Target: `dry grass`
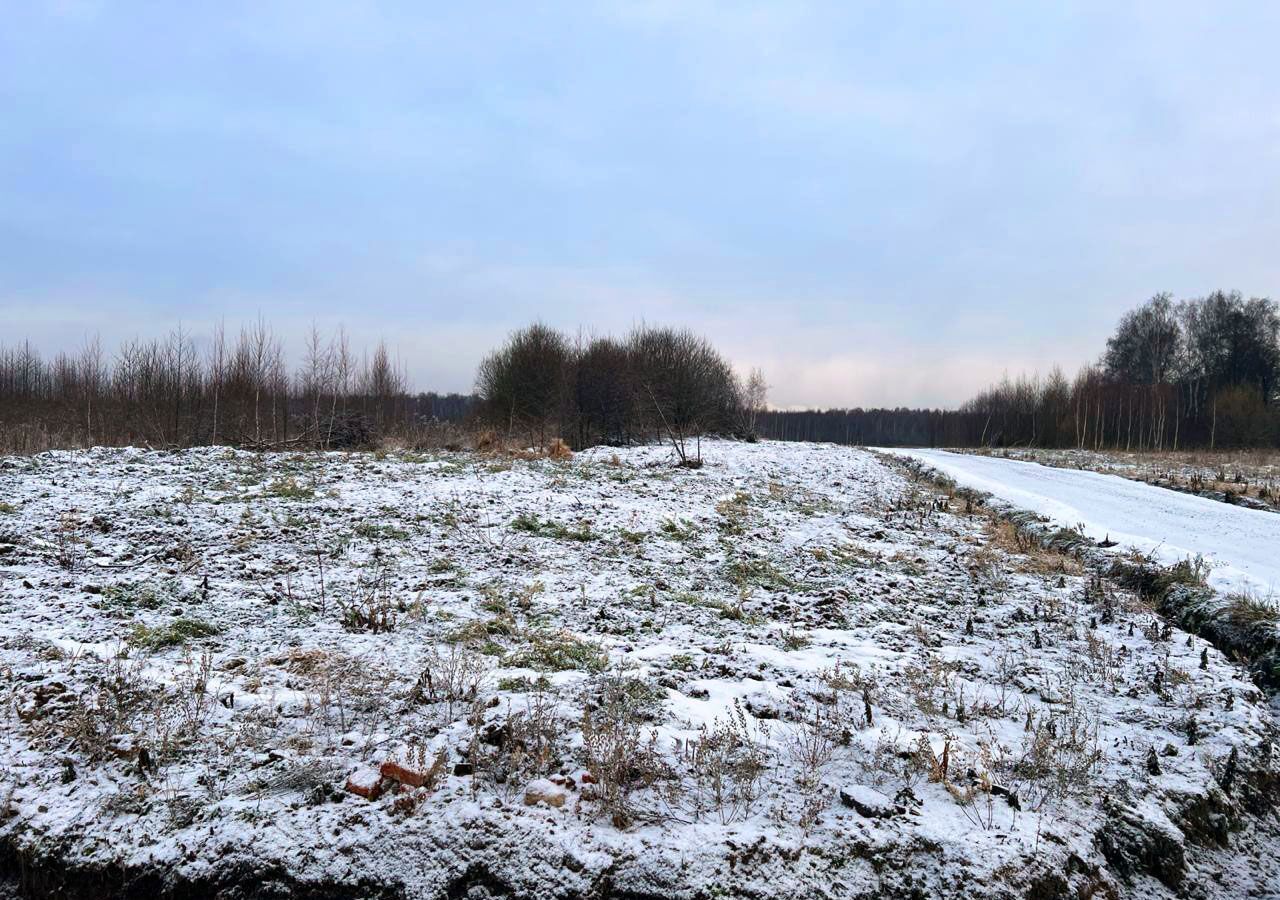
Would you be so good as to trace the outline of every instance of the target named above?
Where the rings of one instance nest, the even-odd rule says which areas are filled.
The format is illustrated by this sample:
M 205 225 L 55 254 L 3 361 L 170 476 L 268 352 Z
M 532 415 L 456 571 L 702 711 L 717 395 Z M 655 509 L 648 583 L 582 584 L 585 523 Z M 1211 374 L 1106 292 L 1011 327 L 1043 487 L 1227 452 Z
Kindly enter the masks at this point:
M 987 519 L 984 529 L 990 546 L 1006 554 L 1010 568 L 1017 573 L 1043 575 L 1081 575 L 1084 570 L 1083 564 L 1071 555 L 1046 547 L 1024 535 L 1014 523 L 997 517 Z

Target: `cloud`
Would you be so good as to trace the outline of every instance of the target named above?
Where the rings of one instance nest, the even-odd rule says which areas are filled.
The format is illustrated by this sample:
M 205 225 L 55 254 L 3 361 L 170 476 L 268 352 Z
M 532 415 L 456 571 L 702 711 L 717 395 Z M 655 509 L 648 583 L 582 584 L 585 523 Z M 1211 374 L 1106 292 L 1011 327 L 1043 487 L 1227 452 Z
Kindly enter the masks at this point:
M 1280 116 L 1271 100 L 1280 69 L 1268 44 L 1280 12 L 1261 4 L 1224 16 L 1191 4 L 1010 5 L 656 2 L 541 5 L 536 15 L 484 16 L 467 7 L 290 3 L 212 11 L 191 5 L 20 7 L 0 39 L 0 87 L 7 109 L 0 145 L 0 326 L 55 351 L 98 329 L 109 337 L 264 316 L 289 335 L 343 321 L 362 342 L 392 337 L 424 387 L 466 388 L 478 357 L 511 329 L 536 317 L 568 330 L 624 331 L 641 321 L 690 326 L 720 342 L 740 366 L 764 365 L 782 404 L 953 404 L 1004 371 L 1077 365 L 1096 353 L 1119 312 L 1161 289 L 1188 296 L 1220 286 L 1274 293 L 1280 262 L 1272 250 L 1280 225 Z

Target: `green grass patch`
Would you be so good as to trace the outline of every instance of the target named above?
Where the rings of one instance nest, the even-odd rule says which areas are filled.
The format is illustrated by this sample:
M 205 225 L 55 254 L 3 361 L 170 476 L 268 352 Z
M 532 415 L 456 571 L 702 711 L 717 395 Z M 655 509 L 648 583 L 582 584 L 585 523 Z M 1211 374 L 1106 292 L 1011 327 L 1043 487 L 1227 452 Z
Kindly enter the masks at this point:
M 352 530 L 357 536 L 371 540 L 406 540 L 409 536 L 408 531 L 390 524 L 381 524 L 362 522 Z
M 566 631 L 529 634 L 529 647 L 508 654 L 505 664 L 510 667 L 530 668 L 542 671 L 557 671 L 576 670 L 598 672 L 607 667 L 609 660 L 607 654 L 599 644 L 581 639 Z
M 541 519 L 534 514 L 521 513 L 512 520 L 511 525 L 513 530 L 544 537 L 582 542 L 594 541 L 598 537 L 587 522 L 575 528 L 547 519 Z
M 186 590 L 178 579 L 118 584 L 108 586 L 103 589 L 103 600 L 107 606 L 135 609 L 157 610 L 169 605 L 193 602 L 196 598 L 195 592 Z
M 150 650 L 155 650 L 182 645 L 190 641 L 214 636 L 222 632 L 217 626 L 197 619 L 181 618 L 165 626 L 154 627 L 139 623 L 132 629 L 129 640 L 134 645 Z
M 733 603 L 717 598 L 705 597 L 699 594 L 691 592 L 679 592 L 671 596 L 674 601 L 693 606 L 714 610 L 723 618 L 735 621 L 750 622 L 758 621 L 755 617 L 746 612 L 741 602 Z
M 524 676 L 500 678 L 497 684 L 498 690 L 516 693 L 528 693 L 548 690 L 551 686 L 550 681 L 543 675 L 539 675 L 535 680 Z
M 724 578 L 738 586 L 754 586 L 774 591 L 794 591 L 800 588 L 800 583 L 783 573 L 767 559 L 743 557 L 727 562 L 723 569 Z
M 699 535 L 699 529 L 693 522 L 683 519 L 665 519 L 660 526 L 660 531 L 667 538 L 681 542 L 690 542 L 696 540 Z
M 493 637 L 512 637 L 515 633 L 515 625 L 510 619 L 502 618 L 493 618 L 486 620 L 472 620 L 449 631 L 444 638 L 448 643 L 459 643 L 474 646 L 489 643 Z
M 314 498 L 315 492 L 312 487 L 300 483 L 290 475 L 269 483 L 264 490 L 264 496 L 296 500 L 305 500 Z

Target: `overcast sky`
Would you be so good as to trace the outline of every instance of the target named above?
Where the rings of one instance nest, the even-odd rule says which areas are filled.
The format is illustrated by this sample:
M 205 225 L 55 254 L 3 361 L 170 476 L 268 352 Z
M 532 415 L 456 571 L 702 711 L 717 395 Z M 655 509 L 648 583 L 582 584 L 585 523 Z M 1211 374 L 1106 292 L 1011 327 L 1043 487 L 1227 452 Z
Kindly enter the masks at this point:
M 358 345 L 385 335 L 422 389 L 469 390 L 477 359 L 511 329 L 536 318 L 567 329 L 622 332 L 638 321 L 689 326 L 710 335 L 740 367 L 763 366 L 778 405 L 952 405 L 1004 372 L 1076 366 L 1096 355 L 1117 314 L 1161 289 L 1190 297 L 1220 286 L 1274 297 L 1280 268 L 1280 4 L 1180 3 L 703 3 L 691 0 L 645 3 L 56 2 L 0 0 L 0 341 L 31 338 L 46 352 L 76 346 L 95 332 L 111 347 L 122 337 L 157 335 L 180 321 L 196 332 L 262 315 L 283 335 L 344 323 Z

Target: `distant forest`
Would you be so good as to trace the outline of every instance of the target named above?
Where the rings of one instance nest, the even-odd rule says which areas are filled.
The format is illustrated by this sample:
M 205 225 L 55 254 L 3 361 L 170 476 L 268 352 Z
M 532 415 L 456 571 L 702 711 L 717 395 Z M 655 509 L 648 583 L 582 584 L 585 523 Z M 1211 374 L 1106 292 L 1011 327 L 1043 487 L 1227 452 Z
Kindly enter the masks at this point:
M 1098 359 L 1069 378 L 1056 368 L 1047 375 L 1006 378 L 956 409 L 887 409 L 769 410 L 763 372 L 742 379 L 708 340 L 687 330 L 642 327 L 625 336 L 575 340 L 539 323 L 517 331 L 479 364 L 474 394 L 415 393 L 383 343 L 369 353 L 354 354 L 344 333 L 307 335 L 301 360 L 290 368 L 280 339 L 262 322 L 199 342 L 181 329 L 161 339 L 128 341 L 109 356 L 96 339 L 75 352 L 45 358 L 27 343 L 0 348 L 0 453 L 102 444 L 171 447 L 218 444 L 260 449 L 368 447 L 389 439 L 409 445 L 460 446 L 497 441 L 547 446 L 556 439 L 571 447 L 668 441 L 684 464 L 698 464 L 698 439 L 704 435 L 830 442 L 853 445 L 987 447 L 1027 446 L 1133 450 L 1221 449 L 1280 446 L 1280 314 L 1274 301 L 1220 291 L 1181 303 L 1162 293 L 1122 317 Z
M 100 445 L 135 445 L 162 448 L 221 444 L 258 449 L 316 448 L 331 449 L 366 447 L 391 434 L 408 441 L 458 441 L 456 429 L 443 427 L 466 419 L 476 403 L 472 395 L 409 392 L 406 375 L 381 342 L 371 354 L 355 355 L 343 331 L 326 338 L 314 329 L 308 336 L 300 365 L 290 370 L 281 341 L 261 320 L 230 337 L 219 328 L 200 350 L 192 335 L 180 329 L 161 339 L 129 341 L 110 357 L 95 339 L 78 351 L 45 359 L 29 344 L 0 348 L 0 452 L 30 453 L 46 449 Z
M 1022 446 L 1132 450 L 1219 449 L 1280 446 L 1280 314 L 1274 301 L 1260 298 L 1245 300 L 1240 293 L 1219 291 L 1202 298 L 1175 302 L 1169 294 L 1159 294 L 1122 317 L 1099 359 L 1069 379 L 1056 367 L 1047 377 L 1027 376 L 1003 380 L 955 410 L 885 409 L 843 409 L 765 412 L 757 419 L 759 436 L 771 439 L 825 441 L 854 445 L 988 447 Z

